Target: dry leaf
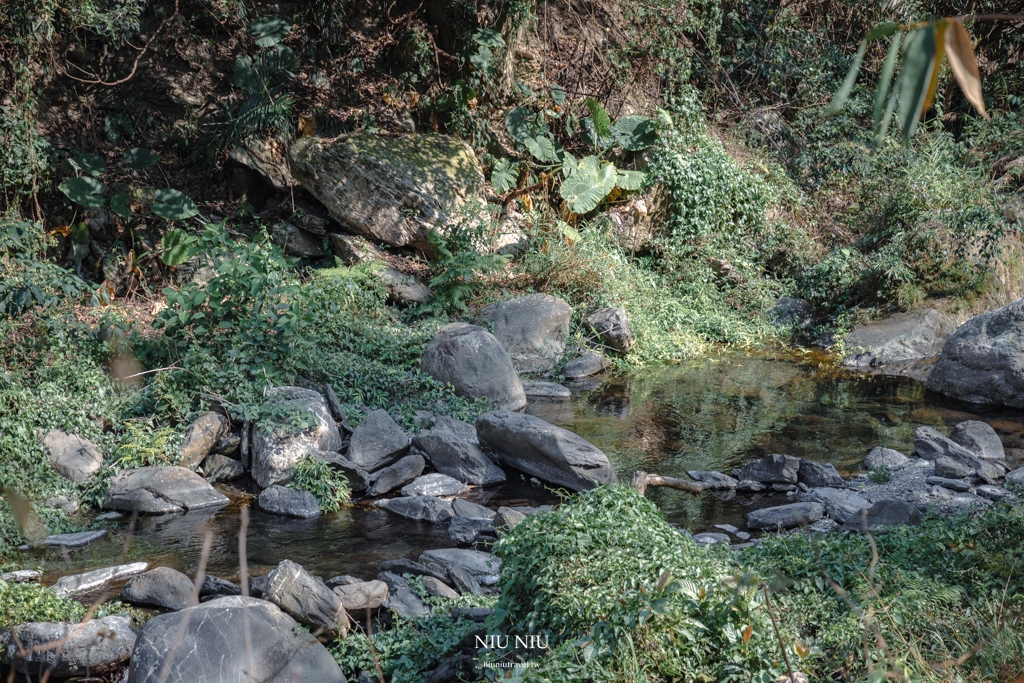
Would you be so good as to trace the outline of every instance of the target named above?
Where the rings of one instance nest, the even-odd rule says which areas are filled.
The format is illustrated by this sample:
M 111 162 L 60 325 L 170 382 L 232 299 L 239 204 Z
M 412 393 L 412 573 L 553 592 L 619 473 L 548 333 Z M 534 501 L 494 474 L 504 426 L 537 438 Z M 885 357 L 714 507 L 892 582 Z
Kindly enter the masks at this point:
M 967 99 L 986 120 L 990 118 L 985 109 L 982 91 L 980 75 L 975 60 L 970 36 L 966 29 L 959 20 L 954 19 L 950 23 L 945 35 L 946 53 L 952 71 L 962 91 Z
M 941 63 L 944 56 L 948 21 L 944 20 L 936 23 L 935 51 L 929 84 L 920 114 L 921 118 L 929 110 L 933 102 L 937 87 L 938 79 L 940 72 Z
M 745 646 L 750 640 L 752 636 L 753 632 L 752 625 L 748 624 L 743 632 L 743 642 Z
M 794 648 L 798 656 L 802 659 L 807 657 L 810 653 L 810 648 L 800 640 L 797 640 L 794 646 Z
M 300 138 L 315 136 L 316 122 L 315 117 L 311 115 L 299 115 L 299 120 L 298 125 Z

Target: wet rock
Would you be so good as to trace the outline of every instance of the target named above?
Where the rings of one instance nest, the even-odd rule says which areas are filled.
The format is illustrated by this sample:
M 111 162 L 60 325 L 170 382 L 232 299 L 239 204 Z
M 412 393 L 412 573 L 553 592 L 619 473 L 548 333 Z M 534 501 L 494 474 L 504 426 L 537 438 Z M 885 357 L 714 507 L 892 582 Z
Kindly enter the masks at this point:
M 901 500 L 881 500 L 875 502 L 870 508 L 857 515 L 852 516 L 841 526 L 845 530 L 855 531 L 872 530 L 880 526 L 919 525 L 922 519 L 922 514 L 916 506 Z
M 573 380 L 589 377 L 604 371 L 610 366 L 610 362 L 606 358 L 595 352 L 588 352 L 574 359 L 565 364 L 562 369 L 562 374 L 566 379 Z
M 991 426 L 983 421 L 969 420 L 957 424 L 950 435 L 950 440 L 960 445 L 980 458 L 988 460 L 1002 460 L 1006 457 L 1003 445 L 999 437 Z
M 511 531 L 526 518 L 526 515 L 519 511 L 509 507 L 503 506 L 498 509 L 493 522 L 494 528 L 506 531 Z
M 149 567 L 146 561 L 109 567 L 78 574 L 61 577 L 52 587 L 54 593 L 62 597 L 95 591 L 111 583 L 122 580 L 143 572 Z
M 233 583 L 224 579 L 210 575 L 205 575 L 200 590 L 200 597 L 215 596 L 223 596 L 240 595 L 241 591 L 240 587 Z
M 7 572 L 0 574 L 0 580 L 9 583 L 25 583 L 38 581 L 41 577 L 41 571 L 23 569 Z
M 368 496 L 380 496 L 416 480 L 421 474 L 425 467 L 424 457 L 417 453 L 413 453 L 400 459 L 392 465 L 382 470 L 368 491 Z M 403 489 L 403 495 L 411 495 L 405 494 Z
M 142 628 L 132 657 L 128 680 L 134 683 L 157 683 L 165 680 L 195 683 L 272 683 L 276 681 L 291 681 L 295 683 L 344 683 L 346 679 L 337 663 L 324 646 L 311 635 L 298 629 L 295 620 L 269 602 L 240 596 L 219 598 L 178 612 L 155 616 Z M 165 668 L 169 675 L 160 675 Z
M 258 504 L 260 509 L 271 514 L 294 517 L 304 519 L 315 517 L 321 514 L 316 497 L 311 492 L 274 485 L 263 490 L 258 497 Z
M 846 347 L 850 352 L 843 362 L 844 366 L 860 368 L 876 367 L 938 355 L 951 328 L 949 321 L 935 309 L 923 308 L 913 311 L 894 315 L 882 320 L 856 325 L 847 337 Z
M 105 537 L 108 534 L 106 529 L 51 535 L 47 537 L 42 541 L 42 545 L 49 546 L 72 548 L 81 547 Z
M 934 473 L 936 477 L 951 479 L 963 479 L 975 473 L 973 469 L 966 466 L 947 457 L 942 456 L 935 459 Z
M 196 473 L 183 467 L 161 466 L 157 467 L 144 467 L 119 474 L 112 478 L 103 503 L 104 509 L 151 514 L 177 513 L 225 505 L 229 502 L 227 498 L 215 490 L 209 483 Z
M 464 545 L 470 545 L 484 537 L 485 538 L 489 537 L 494 540 L 495 528 L 489 520 L 461 517 L 458 516 L 452 519 L 448 529 L 449 535 L 457 544 Z
M 401 491 L 403 496 L 432 496 L 441 497 L 456 496 L 464 491 L 469 490 L 467 486 L 460 481 L 444 474 L 432 473 L 417 477 L 414 481 L 403 487 Z
M 423 582 L 424 586 L 429 594 L 433 596 L 449 599 L 455 599 L 459 597 L 458 593 L 445 583 L 432 577 L 424 577 Z
M 772 454 L 767 455 L 756 461 L 747 464 L 733 471 L 733 476 L 742 481 L 747 480 L 759 482 L 763 484 L 796 484 L 798 480 L 798 474 L 801 463 L 801 459 L 788 455 Z
M 409 436 L 397 424 L 386 410 L 380 409 L 370 412 L 355 429 L 351 437 L 346 457 L 356 466 L 372 473 L 395 462 L 408 452 L 410 444 Z
M 706 490 L 724 490 L 735 489 L 739 482 L 734 478 L 719 472 L 711 471 L 688 471 L 687 474 L 694 480 L 703 484 Z
M 213 412 L 201 413 L 186 429 L 180 449 L 180 466 L 192 469 L 199 465 L 211 452 L 218 441 L 228 433 L 230 424 L 226 417 L 219 413 Z
M 769 486 L 757 481 L 746 479 L 744 480 L 740 480 L 736 486 L 735 490 L 739 493 L 757 493 L 766 490 Z
M 622 308 L 606 307 L 597 310 L 584 317 L 584 325 L 601 340 L 603 344 L 619 353 L 626 353 L 632 348 L 634 341 L 626 312 Z
M 400 618 L 411 620 L 429 616 L 431 612 L 429 607 L 408 587 L 402 587 L 389 594 L 383 605 L 387 609 Z
M 358 617 L 360 612 L 367 609 L 376 609 L 385 603 L 389 594 L 388 585 L 381 581 L 374 580 L 336 586 L 332 589 L 341 601 L 345 609 L 350 613 Z
M 880 467 L 884 467 L 890 470 L 897 470 L 907 465 L 910 460 L 907 456 L 898 451 L 892 449 L 881 447 L 874 447 L 865 458 L 864 466 L 868 469 L 874 469 Z
M 528 398 L 553 399 L 563 400 L 571 398 L 571 391 L 566 387 L 560 384 L 549 382 L 521 382 L 525 393 Z
M 99 448 L 89 440 L 78 435 L 51 428 L 44 436 L 42 440 L 43 445 L 47 451 L 47 458 L 52 467 L 59 473 L 66 478 L 76 482 L 88 482 L 103 465 L 103 456 Z
M 706 532 L 693 535 L 693 540 L 700 546 L 704 546 L 718 544 L 730 544 L 730 537 L 726 534 L 714 532 Z
M 538 373 L 547 371 L 555 366 L 565 350 L 564 340 L 568 333 L 572 308 L 562 300 L 548 294 L 533 294 L 494 304 L 484 309 L 483 316 L 492 323 L 493 334 L 508 353 L 516 370 L 525 373 Z
M 972 487 L 967 483 L 961 480 L 953 479 L 949 479 L 939 476 L 931 476 L 926 478 L 926 484 L 934 486 L 941 486 L 950 490 L 958 492 L 969 492 Z
M 501 560 L 493 555 L 475 550 L 450 548 L 424 551 L 419 558 L 420 563 L 428 567 L 436 566 L 443 567 L 450 564 L 461 567 L 473 575 L 476 580 L 484 585 L 492 585 L 498 582 L 501 564 Z
M 342 446 L 342 438 L 325 399 L 317 392 L 302 387 L 275 387 L 268 391 L 267 403 L 275 410 L 301 415 L 312 425 L 297 432 L 286 423 L 277 425 L 269 431 L 254 425 L 252 431 L 251 458 L 251 472 L 253 480 L 262 488 L 290 480 L 293 467 L 303 458 L 318 451 L 338 451 Z
M 747 516 L 747 526 L 752 529 L 786 529 L 804 525 L 820 520 L 824 514 L 825 509 L 822 504 L 813 502 L 799 502 L 795 503 L 752 511 Z
M 460 323 L 453 323 L 443 327 L 425 349 L 421 357 L 422 370 L 438 381 L 452 385 L 456 394 L 471 399 L 486 398 L 494 408 L 509 410 L 520 410 L 526 406 L 526 399 L 523 387 L 508 355 L 497 339 L 482 327 Z
M 212 483 L 235 480 L 245 475 L 245 469 L 243 464 L 239 461 L 220 454 L 210 454 L 202 461 L 202 470 L 207 480 Z
M 310 574 L 302 566 L 285 559 L 268 576 L 269 581 L 265 594 L 268 600 L 300 622 L 314 628 L 321 628 L 331 632 L 347 627 L 344 609 L 340 598 L 321 581 Z
M 835 466 L 830 463 L 819 463 L 801 458 L 798 471 L 798 482 L 812 488 L 843 486 L 844 483 Z
M 800 501 L 815 502 L 822 504 L 828 517 L 841 524 L 851 517 L 857 515 L 861 510 L 870 508 L 871 504 L 866 498 L 850 490 L 833 488 L 817 488 L 800 495 Z
M 191 604 L 195 595 L 194 582 L 181 572 L 168 567 L 158 567 L 134 577 L 121 589 L 121 598 L 131 604 L 155 606 L 174 611 L 184 609 Z
M 5 663 L 16 662 L 15 669 L 32 677 L 46 675 L 60 678 L 103 675 L 112 671 L 129 659 L 136 643 L 136 634 L 131 630 L 131 617 L 118 615 L 91 620 L 85 623 L 51 622 L 29 622 L 13 627 L 18 639 L 11 637 L 11 630 L 7 629 L 0 636 L 0 652 Z M 29 653 L 19 658 L 19 644 Z
M 447 521 L 454 516 L 451 503 L 443 499 L 427 496 L 416 496 L 377 500 L 373 502 L 375 506 L 409 519 L 421 521 L 427 521 L 435 524 Z
M 932 427 L 921 426 L 916 429 L 914 441 L 915 450 L 921 458 L 932 460 L 942 457 L 946 457 L 973 469 L 978 474 L 993 480 L 1003 477 L 1003 469 L 993 462 L 980 459 L 962 446 L 945 437 Z
M 434 428 L 420 432 L 414 439 L 415 446 L 425 453 L 431 464 L 437 471 L 461 482 L 478 486 L 495 484 L 505 481 L 506 477 L 504 471 L 490 460 L 479 447 L 475 429 L 472 425 L 465 425 L 473 431 L 473 439 L 469 440 L 461 434 L 444 427 L 439 427 L 435 424 Z
M 382 562 L 379 567 L 379 572 L 386 572 L 401 576 L 407 575 L 418 576 L 431 576 L 440 580 L 446 580 L 447 577 L 446 572 L 428 568 L 422 564 L 407 558 L 399 558 Z
M 353 492 L 358 493 L 365 492 L 371 485 L 370 475 L 363 469 L 341 454 L 333 452 L 321 451 L 317 451 L 314 456 L 324 461 L 345 475 Z
M 617 478 L 605 454 L 581 437 L 533 416 L 505 411 L 495 411 L 480 415 L 476 422 L 478 436 L 482 444 L 493 450 L 506 465 L 573 491 L 587 490 L 601 484 L 615 483 Z
M 461 498 L 457 498 L 452 501 L 453 510 L 456 516 L 468 518 L 486 519 L 490 521 L 495 519 L 496 512 L 485 507 L 467 500 Z

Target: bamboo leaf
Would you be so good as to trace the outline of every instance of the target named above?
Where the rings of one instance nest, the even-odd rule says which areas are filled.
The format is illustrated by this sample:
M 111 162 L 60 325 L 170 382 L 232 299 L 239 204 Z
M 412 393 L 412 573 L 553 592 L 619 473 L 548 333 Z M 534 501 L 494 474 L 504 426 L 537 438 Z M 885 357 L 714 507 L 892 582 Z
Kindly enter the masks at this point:
M 888 21 L 880 24 L 869 31 L 864 40 L 868 42 L 884 37 L 892 35 L 898 31 L 900 26 L 899 22 Z
M 946 34 L 946 53 L 952 71 L 964 95 L 986 121 L 990 118 L 985 109 L 980 76 L 975 59 L 970 35 L 959 20 L 953 19 L 948 27 Z
M 933 58 L 933 66 L 928 88 L 923 106 L 921 111 L 922 115 L 931 107 L 937 89 L 938 79 L 945 50 L 945 34 L 948 21 L 944 19 L 935 23 L 935 44 L 936 46 Z
M 903 37 L 903 31 L 896 31 L 883 65 L 876 90 L 875 104 L 873 118 L 873 127 L 877 134 L 881 118 L 892 83 L 892 78 Z
M 893 89 L 886 107 L 884 115 L 879 128 L 876 140 L 879 144 L 884 140 L 888 132 L 891 121 L 902 85 L 902 79 L 899 79 Z
M 833 115 L 839 112 L 847 100 L 854 85 L 867 48 L 867 39 L 860 42 L 861 43 L 848 72 L 842 84 L 835 94 L 831 102 L 825 111 L 825 115 Z
M 936 31 L 936 24 L 931 24 L 913 32 L 905 43 L 903 72 L 900 79 L 899 114 L 904 142 L 909 142 L 921 117 L 934 66 Z

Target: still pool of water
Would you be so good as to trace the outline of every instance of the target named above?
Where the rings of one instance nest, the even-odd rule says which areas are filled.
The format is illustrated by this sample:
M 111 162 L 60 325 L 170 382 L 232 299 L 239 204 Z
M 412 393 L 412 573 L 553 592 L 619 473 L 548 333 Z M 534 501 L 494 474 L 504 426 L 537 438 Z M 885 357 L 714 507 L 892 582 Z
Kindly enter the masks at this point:
M 858 471 L 868 450 L 879 444 L 910 453 L 915 428 L 921 424 L 947 427 L 966 419 L 985 419 L 998 430 L 1007 448 L 1024 448 L 1024 413 L 955 404 L 925 391 L 923 384 L 909 378 L 848 374 L 812 357 L 728 355 L 683 366 L 652 369 L 627 378 L 610 378 L 593 388 L 576 391 L 571 401 L 533 403 L 527 411 L 580 434 L 608 454 L 621 480 L 628 482 L 636 469 L 685 479 L 687 469 L 726 471 L 767 453 L 784 453 L 834 464 L 844 475 Z M 292 559 L 323 578 L 344 573 L 371 579 L 382 560 L 414 555 L 428 548 L 453 546 L 445 529 L 406 520 L 370 507 L 356 506 L 313 520 L 293 520 L 251 511 L 246 551 L 251 575 L 265 574 L 282 559 Z M 217 511 L 138 520 L 125 560 L 143 559 L 194 574 L 205 534 L 211 531 L 213 540 L 208 571 L 223 578 L 238 579 L 239 502 Z M 746 513 L 753 508 L 786 502 L 783 496 L 733 497 L 711 492 L 696 496 L 675 490 L 654 488 L 647 492 L 672 523 L 699 532 L 726 521 L 742 528 Z M 25 563 L 43 562 L 49 582 L 61 575 L 109 565 L 121 556 L 127 524 L 121 522 L 107 539 L 64 555 L 55 550 L 33 551 Z M 555 502 L 554 495 L 510 472 L 510 481 L 501 487 L 475 490 L 467 497 L 485 505 L 535 505 Z

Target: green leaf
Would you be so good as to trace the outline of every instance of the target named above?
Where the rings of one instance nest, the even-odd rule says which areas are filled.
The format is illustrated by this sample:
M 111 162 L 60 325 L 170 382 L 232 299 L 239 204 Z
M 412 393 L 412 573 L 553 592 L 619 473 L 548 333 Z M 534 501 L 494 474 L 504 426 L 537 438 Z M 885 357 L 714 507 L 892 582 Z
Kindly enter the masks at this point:
M 642 116 L 635 115 L 619 118 L 611 128 L 612 137 L 617 145 L 628 151 L 638 151 L 647 148 L 656 141 L 657 137 L 656 127 L 653 121 Z
M 99 155 L 89 154 L 79 151 L 73 153 L 74 163 L 83 171 L 95 177 L 102 175 L 106 170 L 106 166 L 104 158 Z
M 492 73 L 495 61 L 491 49 L 483 45 L 479 50 L 470 57 L 470 62 L 481 71 L 487 74 Z
M 881 71 L 876 89 L 873 117 L 873 127 L 876 133 L 880 130 L 881 117 L 883 112 L 892 82 L 892 78 L 903 36 L 902 31 L 897 31 L 893 38 Z
M 515 186 L 518 176 L 518 165 L 512 163 L 506 158 L 501 158 L 495 164 L 492 169 L 491 176 L 491 183 L 494 190 L 499 194 L 503 194 Z
M 104 190 L 104 185 L 95 179 L 85 176 L 64 180 L 57 188 L 74 202 L 84 207 L 93 208 L 102 206 L 106 199 L 101 195 Z
M 556 152 L 553 141 L 549 138 L 540 136 L 527 138 L 522 142 L 533 156 L 540 162 L 548 162 L 557 160 Z
M 579 163 L 578 159 L 573 155 L 567 151 L 563 151 L 563 174 L 567 177 L 576 171 Z
M 616 179 L 616 187 L 629 191 L 636 191 L 642 189 L 646 180 L 646 174 L 640 171 L 626 170 L 617 170 Z
M 825 115 L 833 115 L 840 111 L 848 98 L 851 91 L 854 85 L 867 48 L 867 39 L 861 41 L 858 51 L 855 56 L 850 68 L 842 84 L 835 94 L 831 102 L 824 112 Z
M 124 193 L 117 193 L 111 197 L 110 204 L 111 210 L 116 214 L 122 217 L 127 218 L 132 215 L 132 210 L 128 203 L 129 199 L 128 195 Z
M 888 21 L 880 24 L 869 31 L 864 40 L 869 42 L 880 38 L 892 35 L 899 29 L 900 25 L 898 22 Z
M 565 103 L 566 97 L 565 91 L 560 86 L 553 86 L 549 91 L 549 95 L 556 106 L 561 106 Z
M 586 99 L 584 103 L 588 110 L 593 123 L 595 132 L 599 138 L 606 138 L 611 137 L 611 120 L 604 108 L 597 100 L 591 97 Z
M 269 16 L 271 17 L 262 17 L 251 23 L 248 28 L 250 34 L 256 38 L 256 45 L 260 47 L 271 47 L 281 42 L 288 34 L 291 30 L 292 26 L 288 21 L 281 17 Z
M 560 187 L 560 194 L 569 204 L 571 210 L 577 214 L 583 214 L 592 210 L 614 189 L 616 182 L 616 170 L 613 164 L 601 161 L 598 157 L 591 155 L 581 159 L 575 171 L 564 179 Z
M 492 29 L 484 28 L 474 32 L 473 39 L 478 45 L 489 48 L 502 48 L 506 47 L 506 43 L 500 33 Z
M 180 220 L 189 218 L 198 214 L 198 209 L 190 198 L 180 191 L 171 189 L 162 189 L 156 191 L 151 209 L 156 215 L 167 220 Z
M 936 24 L 930 24 L 910 34 L 904 46 L 904 61 L 899 100 L 899 115 L 905 143 L 909 141 L 915 131 L 922 114 L 935 65 L 936 37 Z
M 164 250 L 159 257 L 167 266 L 177 266 L 187 261 L 198 252 L 196 245 L 198 241 L 197 237 L 180 228 L 175 228 L 164 235 L 161 241 L 161 245 Z
M 124 158 L 128 167 L 134 170 L 143 170 L 151 167 L 157 164 L 162 156 L 146 148 L 133 148 L 126 153 Z
M 507 111 L 504 116 L 506 128 L 511 136 L 517 141 L 521 143 L 528 137 L 535 137 L 539 135 L 546 135 L 550 132 L 547 125 L 536 112 L 524 107 L 517 107 Z

